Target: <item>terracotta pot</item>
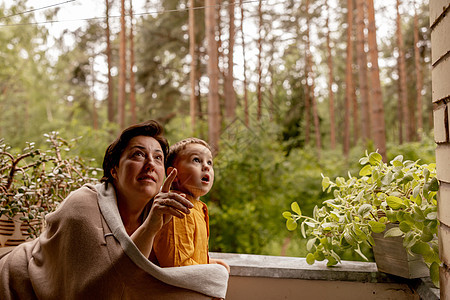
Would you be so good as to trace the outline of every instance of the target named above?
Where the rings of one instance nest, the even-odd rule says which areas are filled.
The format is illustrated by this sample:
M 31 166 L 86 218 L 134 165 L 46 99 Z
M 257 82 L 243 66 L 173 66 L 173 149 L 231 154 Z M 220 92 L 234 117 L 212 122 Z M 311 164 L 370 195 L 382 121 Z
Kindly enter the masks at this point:
M 5 215 L 0 216 L 0 247 L 7 247 L 16 246 L 26 241 L 33 240 L 29 236 L 28 229 L 30 226 L 26 223 L 19 219 L 24 215 L 22 214 L 18 214 L 11 218 Z M 36 226 L 43 223 L 39 220 L 34 220 L 31 222 L 32 226 Z

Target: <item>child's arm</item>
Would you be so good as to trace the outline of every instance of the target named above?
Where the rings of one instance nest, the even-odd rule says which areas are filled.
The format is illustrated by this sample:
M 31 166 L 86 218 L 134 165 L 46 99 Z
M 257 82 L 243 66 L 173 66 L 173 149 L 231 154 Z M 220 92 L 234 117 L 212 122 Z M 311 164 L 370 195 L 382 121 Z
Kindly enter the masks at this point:
M 220 259 L 214 259 L 210 258 L 210 263 L 213 264 L 219 264 L 223 266 L 227 269 L 228 273 L 230 273 L 230 266 L 224 261 Z

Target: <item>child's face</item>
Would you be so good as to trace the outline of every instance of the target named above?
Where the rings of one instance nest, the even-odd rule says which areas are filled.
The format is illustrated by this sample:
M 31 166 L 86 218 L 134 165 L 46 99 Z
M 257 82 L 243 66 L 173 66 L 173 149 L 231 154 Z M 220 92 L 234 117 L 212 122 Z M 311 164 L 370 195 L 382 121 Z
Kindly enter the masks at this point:
M 210 150 L 201 144 L 188 144 L 179 154 L 175 161 L 174 166 L 177 170 L 177 176 L 172 186 L 177 190 L 192 196 L 198 198 L 208 193 L 212 186 L 214 181 L 213 159 Z

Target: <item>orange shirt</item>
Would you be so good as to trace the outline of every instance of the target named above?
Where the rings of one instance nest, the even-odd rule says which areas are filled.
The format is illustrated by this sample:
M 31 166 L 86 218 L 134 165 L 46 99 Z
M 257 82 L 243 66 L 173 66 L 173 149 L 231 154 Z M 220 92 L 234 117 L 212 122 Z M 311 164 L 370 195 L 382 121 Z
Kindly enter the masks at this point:
M 208 249 L 209 229 L 209 220 L 207 206 L 199 200 L 196 200 L 190 214 L 186 214 L 182 219 L 174 217 L 159 231 L 154 240 L 153 249 L 155 255 L 161 267 L 174 267 L 209 263 Z

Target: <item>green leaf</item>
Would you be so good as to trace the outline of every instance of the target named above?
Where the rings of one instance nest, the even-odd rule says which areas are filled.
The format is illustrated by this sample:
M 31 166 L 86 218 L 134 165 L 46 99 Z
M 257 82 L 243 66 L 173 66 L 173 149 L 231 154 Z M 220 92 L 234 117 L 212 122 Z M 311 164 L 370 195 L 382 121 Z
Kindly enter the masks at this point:
M 433 177 L 430 182 L 429 190 L 432 191 L 438 191 L 439 187 L 439 183 L 436 177 Z
M 323 261 L 325 258 L 325 256 L 322 251 L 317 251 L 314 253 L 314 257 L 316 261 Z
M 292 215 L 291 212 L 286 211 L 282 213 L 283 217 L 289 220 L 290 219 L 292 219 Z
M 302 215 L 301 212 L 300 208 L 297 202 L 293 202 L 291 205 L 291 209 L 300 216 Z
M 306 238 L 305 224 L 303 221 L 301 224 L 301 231 L 303 238 Z
M 405 233 L 409 232 L 411 230 L 411 226 L 407 223 L 409 222 L 403 221 L 401 223 L 400 221 L 399 228 L 400 230 Z
M 395 160 L 391 161 L 392 165 L 395 167 L 402 167 L 403 165 L 402 161 L 394 159 Z
M 360 249 L 359 244 L 357 249 L 355 249 L 355 252 L 361 256 L 364 260 L 368 261 L 367 257 L 364 255 Z
M 388 220 L 392 223 L 396 223 L 397 221 L 397 214 L 396 212 L 391 210 L 387 210 L 386 212 L 386 216 Z
M 415 243 L 411 248 L 411 250 L 412 252 L 417 254 L 426 255 L 431 251 L 432 251 L 430 247 L 427 243 L 419 241 L 420 242 Z
M 297 228 L 297 224 L 294 220 L 290 219 L 289 218 L 286 222 L 286 226 L 289 231 L 292 231 L 296 229 Z
M 374 233 L 380 233 L 384 231 L 386 227 L 386 225 L 372 220 L 370 222 L 369 220 L 369 225 Z
M 430 267 L 430 277 L 434 285 L 439 288 L 439 264 L 435 262 L 433 262 Z
M 432 212 L 426 215 L 426 219 L 431 220 L 436 220 L 437 218 L 437 212 Z
M 372 174 L 372 167 L 371 165 L 367 165 L 365 166 L 360 170 L 359 175 L 362 176 L 367 176 Z
M 384 175 L 381 181 L 383 184 L 384 185 L 390 185 L 394 178 L 393 174 L 390 170 L 385 176 Z
M 318 238 L 312 238 L 308 240 L 306 247 L 307 251 L 311 251 L 311 250 L 313 247 L 317 239 Z
M 420 192 L 420 185 L 418 185 L 413 189 L 413 193 L 412 194 L 413 198 L 417 198 L 419 196 Z
M 427 182 L 429 178 L 430 172 L 427 168 L 425 168 L 423 169 L 424 181 Z
M 400 208 L 406 206 L 403 203 L 402 199 L 398 198 L 400 197 L 392 196 L 388 196 L 386 199 L 388 206 L 395 210 L 400 209 Z
M 369 204 L 364 204 L 360 206 L 358 210 L 358 214 L 362 216 L 363 217 L 364 217 L 371 212 L 372 208 L 373 207 Z
M 330 181 L 329 177 L 323 177 L 322 182 L 322 186 L 324 192 L 330 185 Z
M 335 223 L 330 222 L 326 222 L 326 223 L 321 224 L 321 227 L 325 229 L 326 230 L 331 230 L 333 226 L 334 228 L 335 224 Z
M 346 242 L 350 245 L 355 246 L 356 244 L 356 243 L 351 234 L 350 233 L 346 231 L 344 234 L 344 238 Z
M 327 261 L 328 259 L 327 265 L 328 267 L 336 265 L 339 262 L 332 256 L 326 256 Z
M 382 163 L 382 156 L 378 153 L 374 152 L 369 155 L 369 163 L 372 165 L 378 165 L 381 161 Z
M 384 237 L 395 237 L 402 236 L 403 234 L 403 232 L 399 229 L 401 228 L 395 227 L 394 227 L 390 229 L 385 232 Z
M 313 265 L 315 261 L 314 254 L 310 253 L 308 253 L 306 257 L 306 261 L 309 265 Z

